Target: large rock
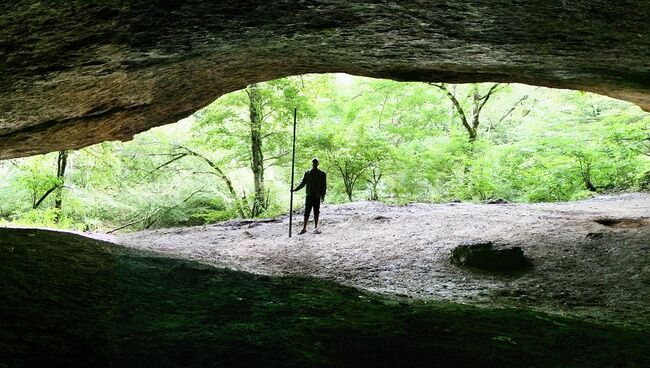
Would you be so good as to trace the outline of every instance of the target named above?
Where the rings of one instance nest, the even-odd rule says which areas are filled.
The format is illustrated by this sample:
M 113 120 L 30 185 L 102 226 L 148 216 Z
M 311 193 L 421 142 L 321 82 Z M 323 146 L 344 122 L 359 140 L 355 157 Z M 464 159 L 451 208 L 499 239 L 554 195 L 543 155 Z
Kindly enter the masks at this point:
M 221 95 L 254 82 L 307 72 L 340 72 L 401 80 L 463 82 L 500 81 L 587 90 L 634 102 L 650 110 L 650 8 L 646 0 L 610 1 L 576 0 L 523 1 L 497 0 L 363 1 L 347 0 L 277 1 L 255 0 L 79 0 L 57 1 L 16 0 L 0 2 L 0 159 L 84 146 L 109 139 L 129 140 L 135 133 L 185 117 Z
M 451 255 L 451 262 L 459 266 L 470 267 L 490 271 L 505 272 L 518 271 L 530 267 L 531 263 L 524 255 L 522 248 L 518 247 L 505 247 L 497 248 L 490 242 L 482 243 L 462 244 L 453 249 Z

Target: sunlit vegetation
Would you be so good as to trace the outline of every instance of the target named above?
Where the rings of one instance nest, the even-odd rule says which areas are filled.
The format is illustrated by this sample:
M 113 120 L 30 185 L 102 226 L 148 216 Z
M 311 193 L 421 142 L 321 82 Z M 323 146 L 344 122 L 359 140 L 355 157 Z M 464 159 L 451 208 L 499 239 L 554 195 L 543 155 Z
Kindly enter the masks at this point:
M 318 157 L 329 178 L 328 202 L 378 200 L 400 204 L 415 201 L 429 202 L 506 200 L 513 202 L 565 201 L 586 198 L 598 193 L 646 190 L 650 189 L 650 115 L 633 104 L 583 92 L 493 83 L 461 85 L 405 83 L 337 75 L 308 75 L 255 84 L 224 96 L 183 121 L 141 134 L 129 143 L 107 142 L 75 151 L 54 152 L 47 155 L 0 162 L 0 221 L 19 224 L 110 231 L 209 223 L 239 217 L 270 217 L 288 211 L 291 134 L 294 107 L 298 109 L 297 175 L 309 166 L 311 157 Z

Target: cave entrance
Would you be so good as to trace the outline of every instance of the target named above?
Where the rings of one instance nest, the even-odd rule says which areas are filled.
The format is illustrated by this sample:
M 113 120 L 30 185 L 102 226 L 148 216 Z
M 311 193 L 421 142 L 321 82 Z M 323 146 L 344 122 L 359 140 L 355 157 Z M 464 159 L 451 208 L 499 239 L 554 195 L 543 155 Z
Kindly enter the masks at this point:
M 176 314 L 211 320 L 202 305 L 219 305 L 219 318 L 254 320 L 245 308 L 284 311 L 289 304 L 313 309 L 315 295 L 329 295 L 325 302 L 398 305 L 409 311 L 439 302 L 522 308 L 529 321 L 545 324 L 540 330 L 563 329 L 572 324 L 558 315 L 624 328 L 648 327 L 647 240 L 650 235 L 649 167 L 648 114 L 628 103 L 588 93 L 514 84 L 488 83 L 458 85 L 396 82 L 339 74 L 298 76 L 257 83 L 224 96 L 177 123 L 152 129 L 127 142 L 105 142 L 82 149 L 0 162 L 0 215 L 3 226 L 53 227 L 85 231 L 85 236 L 103 240 L 98 242 L 60 232 L 0 229 L 0 247 L 11 256 L 0 258 L 25 265 L 2 270 L 44 268 L 57 274 L 63 261 L 80 276 L 95 270 L 92 257 L 107 260 L 102 269 L 129 295 L 153 296 L 138 306 L 129 301 L 117 308 L 139 311 L 174 299 L 178 305 L 194 300 L 188 309 L 179 308 L 167 322 L 177 330 Z M 321 212 L 321 232 L 287 238 L 292 114 L 298 108 L 297 179 L 317 156 L 328 175 L 328 190 Z M 493 334 L 488 341 L 509 346 L 523 343 L 518 334 Z M 187 260 L 258 274 L 217 270 Z M 155 253 L 158 258 L 134 256 L 133 250 Z M 455 315 L 460 304 L 441 304 Z M 87 282 L 104 282 L 92 276 L 78 278 Z M 113 299 L 107 294 L 100 302 L 109 307 Z M 299 208 L 304 199 L 301 192 L 296 200 Z M 298 209 L 296 234 L 302 220 Z
M 292 112 L 298 110 L 298 181 L 314 156 L 321 160 L 321 168 L 330 174 L 328 204 L 365 200 L 401 204 L 416 202 L 448 203 L 465 201 L 490 203 L 555 202 L 587 198 L 602 192 L 648 189 L 648 114 L 632 104 L 589 93 L 516 84 L 494 83 L 458 84 L 400 82 L 337 74 L 310 74 L 251 84 L 245 89 L 226 94 L 178 123 L 154 129 L 126 143 L 104 143 L 75 151 L 62 150 L 55 154 L 3 163 L 7 188 L 19 188 L 7 193 L 5 203 L 19 203 L 18 196 L 29 196 L 29 207 L 6 206 L 0 214 L 5 219 L 63 222 L 66 217 L 78 228 L 123 231 L 179 225 L 193 225 L 235 218 L 272 217 L 287 211 Z M 91 201 L 90 188 L 109 188 L 112 210 L 102 213 L 103 204 Z M 62 215 L 62 197 L 70 198 L 69 215 Z M 87 204 L 92 207 L 92 221 L 85 221 Z

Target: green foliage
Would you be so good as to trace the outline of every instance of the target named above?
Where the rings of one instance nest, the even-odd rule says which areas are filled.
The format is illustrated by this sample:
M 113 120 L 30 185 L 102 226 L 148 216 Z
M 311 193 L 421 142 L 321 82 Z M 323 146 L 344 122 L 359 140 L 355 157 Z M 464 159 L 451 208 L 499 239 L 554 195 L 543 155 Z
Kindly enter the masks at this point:
M 13 179 L 13 184 L 17 190 L 18 189 L 26 191 L 32 200 L 32 205 L 35 205 L 42 195 L 48 190 L 57 184 L 57 178 L 54 171 L 48 168 L 53 166 L 52 164 L 48 165 L 46 158 L 41 156 L 32 160 L 20 162 L 17 166 L 17 171 Z
M 499 198 L 515 202 L 571 201 L 606 192 L 650 190 L 650 116 L 634 105 L 587 93 L 556 90 L 520 85 L 500 85 L 482 108 L 476 141 L 471 142 L 449 97 L 440 88 L 422 83 L 405 83 L 337 75 L 307 75 L 255 84 L 260 97 L 254 102 L 261 113 L 262 154 L 264 159 L 265 209 L 257 216 L 272 217 L 287 211 L 293 110 L 298 108 L 297 180 L 310 165 L 311 157 L 318 157 L 328 176 L 328 203 L 370 199 L 398 203 L 417 201 L 442 202 L 454 200 L 484 201 Z M 53 208 L 54 197 L 48 198 L 36 209 L 32 209 L 42 195 L 56 185 L 56 153 L 0 163 L 0 220 L 33 226 L 55 226 L 87 230 L 138 229 L 208 223 L 250 215 L 254 200 L 249 99 L 246 89 L 225 95 L 204 109 L 176 124 L 151 130 L 126 143 L 104 143 L 70 153 L 62 211 Z M 446 85 L 467 113 L 474 110 L 476 96 L 484 96 L 494 85 Z
M 207 107 L 196 114 L 198 120 L 192 131 L 194 143 L 201 146 L 212 147 L 213 151 L 218 152 L 224 159 L 243 166 L 248 165 L 251 159 L 250 144 L 250 131 L 249 100 L 246 90 L 240 90 L 223 96 Z M 294 108 L 298 108 L 298 116 L 300 120 L 312 118 L 316 112 L 309 102 L 309 98 L 303 91 L 312 78 L 290 77 L 257 84 L 257 89 L 260 95 L 259 108 L 262 113 L 262 132 L 265 154 L 268 158 L 272 158 L 272 164 L 286 164 L 289 157 L 289 147 L 291 140 L 291 126 Z

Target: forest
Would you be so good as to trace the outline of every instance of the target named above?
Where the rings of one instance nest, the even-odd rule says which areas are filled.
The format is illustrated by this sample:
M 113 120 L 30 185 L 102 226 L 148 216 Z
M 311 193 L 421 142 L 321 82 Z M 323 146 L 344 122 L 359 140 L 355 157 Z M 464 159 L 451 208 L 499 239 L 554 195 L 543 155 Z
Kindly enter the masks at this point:
M 37 226 L 93 231 L 114 232 L 212 223 L 235 218 L 272 217 L 288 212 L 291 171 L 291 145 L 294 109 L 297 109 L 296 179 L 309 167 L 311 158 L 318 157 L 329 178 L 326 203 L 368 200 L 400 205 L 413 202 L 498 201 L 529 203 L 579 200 L 596 194 L 650 190 L 650 115 L 633 104 L 585 92 L 553 89 L 516 84 L 487 83 L 471 84 L 409 83 L 349 76 L 345 74 L 302 75 L 248 85 L 246 89 L 229 93 L 186 119 L 138 135 L 130 142 L 105 142 L 78 150 L 68 150 L 0 162 L 0 225 Z

